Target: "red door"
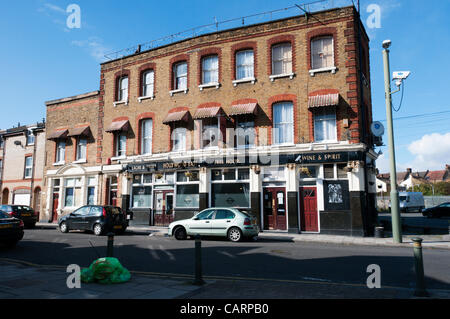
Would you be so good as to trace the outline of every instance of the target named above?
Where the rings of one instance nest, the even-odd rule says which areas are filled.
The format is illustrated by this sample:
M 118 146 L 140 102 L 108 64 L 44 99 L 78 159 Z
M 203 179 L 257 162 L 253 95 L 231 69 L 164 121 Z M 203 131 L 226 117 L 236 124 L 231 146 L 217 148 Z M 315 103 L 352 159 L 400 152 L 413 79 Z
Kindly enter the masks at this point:
M 59 222 L 58 221 L 58 214 L 57 212 L 59 204 L 59 193 L 54 193 L 53 196 L 52 216 L 52 221 L 55 223 Z
M 173 220 L 173 207 L 174 195 L 173 190 L 166 190 L 162 191 L 154 191 L 154 211 L 153 209 L 154 217 L 154 226 L 168 226 Z
M 301 219 L 301 230 L 308 232 L 319 232 L 318 223 L 317 200 L 317 193 L 315 187 L 300 187 Z
M 277 230 L 287 230 L 286 213 L 286 201 L 285 188 L 265 188 L 263 196 L 264 222 L 264 229 Z

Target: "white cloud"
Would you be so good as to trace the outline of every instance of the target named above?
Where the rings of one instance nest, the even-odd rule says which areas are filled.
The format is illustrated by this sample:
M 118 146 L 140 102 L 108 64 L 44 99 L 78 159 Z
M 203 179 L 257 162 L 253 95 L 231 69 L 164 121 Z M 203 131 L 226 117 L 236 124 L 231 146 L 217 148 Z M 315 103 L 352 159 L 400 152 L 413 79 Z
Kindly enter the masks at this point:
M 103 62 L 106 58 L 104 57 L 107 52 L 111 51 L 111 49 L 104 45 L 102 39 L 101 39 L 97 37 L 91 37 L 87 40 L 75 40 L 71 42 L 72 45 L 85 49 L 89 54 L 99 62 Z
M 433 133 L 434 134 L 425 135 L 420 139 L 412 142 L 408 147 L 409 152 L 414 156 L 411 162 L 407 163 L 407 167 L 412 167 L 414 171 L 417 170 L 438 170 L 443 169 L 444 166 L 450 162 L 450 132 L 445 134 Z
M 55 12 L 60 13 L 65 15 L 66 14 L 66 10 L 56 5 L 54 5 L 50 3 L 44 3 L 43 5 L 45 8 Z

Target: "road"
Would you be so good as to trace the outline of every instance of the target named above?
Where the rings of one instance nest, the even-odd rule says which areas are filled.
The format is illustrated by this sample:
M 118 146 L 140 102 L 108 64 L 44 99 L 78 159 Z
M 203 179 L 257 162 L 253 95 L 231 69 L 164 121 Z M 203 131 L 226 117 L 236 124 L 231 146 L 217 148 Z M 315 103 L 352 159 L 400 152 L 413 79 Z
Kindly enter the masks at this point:
M 263 240 L 235 243 L 217 239 L 211 239 L 202 241 L 203 268 L 205 276 L 225 276 L 271 280 L 291 280 L 356 284 L 365 285 L 368 275 L 366 271 L 368 265 L 377 263 L 381 268 L 381 285 L 408 288 L 415 287 L 414 263 L 412 248 L 353 246 Z M 74 232 L 63 234 L 55 229 L 36 229 L 27 231 L 24 238 L 15 249 L 0 249 L 0 259 L 5 258 L 20 260 L 43 265 L 62 265 L 77 264 L 85 268 L 99 255 L 103 256 L 106 251 L 106 237 L 97 237 L 90 233 Z M 194 266 L 194 240 L 178 241 L 170 238 L 127 232 L 124 236 L 115 236 L 115 257 L 119 258 L 123 265 L 131 270 L 149 272 L 180 274 L 193 274 Z M 425 270 L 427 287 L 431 289 L 443 289 L 450 290 L 450 254 L 449 250 L 424 249 Z

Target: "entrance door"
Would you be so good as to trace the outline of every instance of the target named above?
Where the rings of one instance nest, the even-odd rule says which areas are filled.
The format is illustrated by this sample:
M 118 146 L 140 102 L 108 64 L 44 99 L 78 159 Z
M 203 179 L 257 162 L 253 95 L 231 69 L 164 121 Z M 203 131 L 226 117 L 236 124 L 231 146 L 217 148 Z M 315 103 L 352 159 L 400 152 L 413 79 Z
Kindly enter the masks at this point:
M 173 220 L 173 203 L 174 195 L 173 190 L 159 190 L 161 191 L 154 190 L 154 211 L 153 209 L 154 216 L 154 226 L 168 226 Z
M 308 232 L 319 232 L 318 222 L 317 201 L 317 193 L 315 187 L 300 187 L 301 219 L 301 230 Z
M 59 202 L 59 193 L 54 193 L 53 196 L 52 214 L 52 220 L 55 224 L 58 220 L 58 213 L 57 213 Z
M 285 188 L 265 188 L 263 197 L 264 219 L 264 229 L 275 230 L 287 230 L 286 213 L 286 203 Z

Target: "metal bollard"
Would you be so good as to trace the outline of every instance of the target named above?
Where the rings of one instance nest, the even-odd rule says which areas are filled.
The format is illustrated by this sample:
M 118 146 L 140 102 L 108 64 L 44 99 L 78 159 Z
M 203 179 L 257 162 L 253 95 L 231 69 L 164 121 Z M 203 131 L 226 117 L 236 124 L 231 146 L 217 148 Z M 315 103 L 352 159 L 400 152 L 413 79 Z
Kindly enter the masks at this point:
M 384 235 L 384 227 L 375 227 L 375 238 L 382 238 L 386 237 Z
M 416 289 L 414 293 L 414 296 L 421 297 L 429 297 L 429 295 L 427 291 L 426 291 L 424 275 L 423 257 L 422 252 L 422 243 L 423 239 L 421 238 L 413 238 L 412 240 L 414 243 L 415 270 L 416 274 Z
M 107 257 L 113 257 L 114 239 L 114 233 L 110 232 L 106 235 L 108 236 L 107 245 Z
M 198 233 L 195 237 L 195 276 L 194 285 L 202 285 L 205 283 L 202 278 L 202 267 L 201 246 L 201 237 Z

